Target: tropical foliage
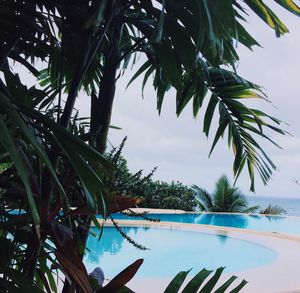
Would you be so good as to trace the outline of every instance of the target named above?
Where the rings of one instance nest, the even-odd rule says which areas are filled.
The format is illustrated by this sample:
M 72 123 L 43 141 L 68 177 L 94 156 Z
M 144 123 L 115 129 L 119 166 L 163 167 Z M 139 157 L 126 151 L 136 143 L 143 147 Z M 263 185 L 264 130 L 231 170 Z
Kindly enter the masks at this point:
M 273 205 L 269 204 L 268 206 L 264 208 L 259 210 L 259 214 L 276 215 L 280 215 L 288 213 L 286 211 L 286 210 L 281 207 L 277 205 Z
M 137 201 L 138 207 L 149 208 L 174 209 L 179 209 L 189 211 L 193 211 L 197 209 L 198 205 L 198 201 L 193 190 L 179 182 L 174 182 L 168 183 L 166 182 L 153 180 L 152 177 L 157 168 L 154 168 L 148 175 L 143 176 L 142 170 L 132 173 L 128 168 L 126 159 L 122 155 L 122 151 L 126 139 L 126 137 L 118 148 L 114 148 L 107 154 L 105 156 L 115 167 L 114 171 L 104 176 L 103 181 L 107 189 L 109 189 L 111 194 L 120 195 L 120 194 L 141 199 L 138 203 Z
M 275 125 L 281 122 L 256 109 L 249 108 L 240 101 L 246 98 L 254 98 L 263 99 L 263 94 L 258 86 L 242 78 L 235 73 L 234 65 L 238 58 L 234 43 L 239 42 L 250 49 L 259 43 L 241 25 L 246 16 L 247 5 L 272 28 L 279 37 L 288 31 L 286 27 L 269 7 L 262 3 L 253 1 L 223 1 L 217 4 L 207 1 L 187 1 L 180 3 L 176 1 L 114 1 L 47 1 L 42 4 L 23 1 L 2 1 L 1 6 L 3 27 L 1 35 L 3 40 L 3 64 L 8 59 L 26 66 L 34 76 L 39 76 L 48 96 L 37 99 L 57 102 L 57 119 L 63 127 L 68 126 L 78 92 L 82 88 L 90 95 L 92 105 L 90 143 L 103 153 L 105 146 L 114 96 L 117 76 L 125 70 L 131 62 L 135 63 L 137 54 L 143 54 L 145 62 L 133 77 L 132 82 L 139 74 L 144 74 L 143 86 L 151 76 L 154 76 L 153 86 L 157 91 L 157 109 L 161 111 L 165 93 L 171 87 L 176 89 L 177 115 L 181 113 L 189 101 L 193 100 L 193 115 L 197 115 L 205 97 L 209 97 L 209 103 L 204 118 L 204 134 L 209 135 L 212 118 L 217 107 L 219 111 L 219 122 L 212 149 L 227 128 L 229 145 L 233 147 L 235 154 L 234 171 L 237 177 L 247 163 L 252 183 L 251 188 L 254 189 L 254 169 L 256 168 L 266 183 L 275 167 L 253 137 L 267 138 L 263 128 L 285 133 Z M 40 60 L 47 60 L 41 76 L 30 63 Z M 279 0 L 278 3 L 298 15 L 297 6 Z M 65 106 L 62 110 L 63 105 L 59 94 L 63 89 L 67 94 Z M 232 66 L 233 71 L 226 69 L 220 65 Z
M 214 212 L 244 213 L 253 213 L 275 215 L 281 215 L 287 212 L 281 207 L 277 205 L 273 205 L 269 204 L 266 208 L 263 208 L 258 205 L 254 206 L 249 206 L 249 203 L 245 195 L 242 194 L 237 187 L 231 186 L 227 176 L 223 174 L 217 181 L 215 185 L 215 189 L 213 193 L 210 193 L 204 189 L 194 185 L 192 187 L 194 191 L 195 196 L 199 202 L 199 207 L 201 211 Z
M 247 281 L 243 280 L 236 286 L 233 288 L 229 288 L 234 282 L 237 278 L 236 276 L 232 276 L 220 286 L 216 290 L 215 288 L 225 268 L 221 267 L 215 271 L 214 275 L 210 277 L 212 271 L 204 269 L 198 273 L 183 287 L 182 287 L 185 280 L 187 276 L 190 271 L 183 271 L 177 274 L 168 286 L 164 292 L 165 293 L 175 293 L 179 292 L 188 293 L 192 293 L 196 292 L 203 293 L 211 293 L 209 292 L 222 293 L 227 292 L 227 289 L 231 291 L 228 292 L 236 293 L 240 291 L 247 283 Z
M 145 198 L 140 204 L 141 207 L 155 208 L 170 209 L 179 209 L 187 211 L 193 211 L 197 210 L 198 205 L 198 201 L 192 189 L 178 181 L 169 183 L 161 181 L 150 181 L 146 187 Z
M 191 100 L 193 104 L 193 115 L 197 116 L 205 98 L 209 100 L 204 116 L 204 134 L 209 135 L 213 115 L 218 107 L 219 122 L 212 148 L 227 129 L 229 145 L 234 151 L 234 172 L 237 177 L 246 163 L 251 179 L 251 189 L 254 189 L 254 168 L 266 183 L 275 167 L 254 137 L 270 139 L 265 133 L 265 128 L 284 133 L 278 126 L 280 121 L 256 109 L 249 108 L 241 102 L 245 98 L 265 99 L 258 86 L 238 76 L 233 66 L 238 59 L 235 43 L 239 42 L 251 49 L 257 43 L 242 25 L 247 15 L 246 9 L 250 8 L 280 36 L 288 30 L 271 9 L 261 1 L 208 1 L 112 0 L 90 1 L 48 0 L 42 1 L 22 0 L 0 0 L 0 163 L 9 164 L 0 174 L 0 240 L 2 248 L 0 262 L 0 287 L 2 292 L 13 292 L 23 289 L 27 292 L 57 291 L 55 277 L 66 277 L 63 292 L 92 292 L 86 269 L 81 261 L 91 220 L 98 226 L 95 216 L 99 212 L 105 217 L 112 212 L 122 210 L 136 204 L 135 199 L 112 195 L 101 179 L 114 170 L 113 166 L 104 156 L 117 79 L 132 64 L 136 64 L 139 53 L 144 64 L 136 72 L 132 80 L 143 73 L 143 86 L 153 76 L 153 85 L 157 92 L 157 109 L 161 111 L 165 93 L 171 87 L 176 90 L 177 114 L 179 115 Z M 122 287 L 135 273 L 143 261 L 138 260 L 109 283 L 101 292 L 113 292 Z M 75 101 L 84 90 L 90 98 L 91 110 L 86 127 L 81 127 L 79 122 L 81 118 L 74 108 Z M 291 1 L 275 1 L 294 14 L 299 14 L 299 8 Z M 39 83 L 30 84 L 21 74 L 26 67 L 28 75 Z
M 217 181 L 215 185 L 215 189 L 213 193 L 210 193 L 204 189 L 197 186 L 198 185 L 193 185 L 193 188 L 196 194 L 196 196 L 200 202 L 199 206 L 201 211 L 215 212 L 248 213 L 252 213 L 256 211 L 260 206 L 255 206 L 249 207 L 248 202 L 245 195 L 242 194 L 237 187 L 232 186 L 229 181 L 227 176 L 223 174 Z

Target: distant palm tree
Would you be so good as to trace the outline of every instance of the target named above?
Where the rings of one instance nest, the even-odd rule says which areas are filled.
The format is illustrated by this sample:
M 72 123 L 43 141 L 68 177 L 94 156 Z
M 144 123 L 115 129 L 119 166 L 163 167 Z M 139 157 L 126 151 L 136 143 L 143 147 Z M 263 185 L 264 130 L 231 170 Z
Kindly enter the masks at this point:
M 199 206 L 202 211 L 217 212 L 227 212 L 248 213 L 252 213 L 256 211 L 260 206 L 253 206 L 249 207 L 248 202 L 245 196 L 239 190 L 239 189 L 231 185 L 226 175 L 222 175 L 216 183 L 214 192 L 210 194 L 208 191 L 195 185 L 192 186 L 195 192 L 195 194 L 199 201 Z
M 266 208 L 260 210 L 259 213 L 260 214 L 276 215 L 280 215 L 288 213 L 286 211 L 286 210 L 277 205 L 273 205 L 269 204 Z

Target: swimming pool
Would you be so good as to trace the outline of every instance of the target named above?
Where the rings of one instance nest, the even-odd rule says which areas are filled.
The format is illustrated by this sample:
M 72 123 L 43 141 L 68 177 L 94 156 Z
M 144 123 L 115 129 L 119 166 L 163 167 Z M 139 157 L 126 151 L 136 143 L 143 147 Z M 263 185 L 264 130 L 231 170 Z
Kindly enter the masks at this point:
M 168 222 L 189 223 L 210 225 L 219 226 L 232 227 L 267 232 L 287 233 L 288 234 L 300 235 L 300 218 L 293 217 L 275 216 L 252 215 L 232 214 L 210 213 L 206 214 L 192 213 L 170 214 L 158 213 L 152 213 L 147 215 L 150 218 L 159 219 L 163 222 Z M 125 220 L 143 220 L 139 217 L 129 217 L 123 214 L 115 214 L 112 216 L 116 219 Z
M 265 265 L 273 262 L 277 258 L 277 254 L 272 250 L 260 245 L 250 242 L 222 235 L 208 234 L 200 232 L 154 228 L 128 227 L 121 228 L 123 231 L 137 242 L 149 248 L 151 250 L 139 250 L 127 242 L 115 228 L 111 227 L 106 227 L 99 242 L 97 237 L 89 236 L 87 244 L 89 251 L 85 256 L 84 261 L 88 271 L 92 271 L 95 267 L 100 266 L 104 268 L 106 277 L 111 278 L 117 274 L 124 268 L 139 258 L 143 258 L 144 262 L 136 276 L 139 277 L 172 277 L 182 270 L 186 270 L 193 268 L 191 275 L 197 273 L 201 268 L 215 269 L 221 266 L 226 266 L 226 272 L 236 272 Z M 92 232 L 96 234 L 100 232 L 94 228 Z

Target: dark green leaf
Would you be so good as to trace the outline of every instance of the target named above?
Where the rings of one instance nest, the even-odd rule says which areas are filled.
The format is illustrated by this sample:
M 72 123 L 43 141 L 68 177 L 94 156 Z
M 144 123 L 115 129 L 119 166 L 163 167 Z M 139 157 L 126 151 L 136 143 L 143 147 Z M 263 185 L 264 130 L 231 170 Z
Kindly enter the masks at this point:
M 204 119 L 203 132 L 208 136 L 212 120 L 215 109 L 216 106 L 218 102 L 218 99 L 213 93 L 210 98 L 210 100 L 206 110 Z
M 211 273 L 213 271 L 211 271 L 204 269 L 203 269 L 189 282 L 183 290 L 182 293 L 184 293 L 197 292 L 201 286 L 202 284 Z
M 186 278 L 186 277 L 191 270 L 191 269 L 187 271 L 182 271 L 177 274 L 173 279 L 165 290 L 164 293 L 171 293 L 178 292 L 183 283 Z
M 218 281 L 222 273 L 225 268 L 226 267 L 221 267 L 217 269 L 215 273 L 209 280 L 205 285 L 200 291 L 199 293 L 211 293 L 213 289 Z

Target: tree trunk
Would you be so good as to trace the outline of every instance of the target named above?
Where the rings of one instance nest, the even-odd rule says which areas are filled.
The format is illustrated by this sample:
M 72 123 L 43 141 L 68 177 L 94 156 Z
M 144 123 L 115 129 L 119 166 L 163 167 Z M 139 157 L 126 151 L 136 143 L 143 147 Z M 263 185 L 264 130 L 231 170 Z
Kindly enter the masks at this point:
M 98 97 L 94 94 L 91 97 L 91 133 L 97 133 L 94 143 L 93 141 L 92 143 L 100 153 L 104 154 L 106 147 L 107 141 L 107 137 L 111 119 L 112 108 L 115 95 L 116 83 L 116 76 L 117 70 L 119 66 L 120 54 L 120 39 L 122 30 L 122 26 L 118 26 L 114 31 L 111 50 L 105 61 L 104 69 L 103 73 L 103 77 L 101 81 L 100 86 Z
M 109 56 L 106 58 L 104 67 L 103 76 L 100 84 L 99 95 L 97 96 L 93 93 L 91 97 L 91 120 L 90 129 L 91 133 L 97 134 L 94 140 L 90 142 L 101 154 L 104 154 L 106 148 L 108 131 L 110 125 L 113 103 L 115 95 L 117 70 L 119 66 L 120 54 L 120 40 L 123 27 L 121 26 L 115 28 L 113 35 L 112 44 Z M 89 232 L 88 228 L 90 227 L 91 223 L 90 217 L 86 216 L 81 218 L 85 224 L 83 229 L 79 233 L 83 246 L 85 247 Z

